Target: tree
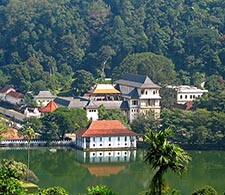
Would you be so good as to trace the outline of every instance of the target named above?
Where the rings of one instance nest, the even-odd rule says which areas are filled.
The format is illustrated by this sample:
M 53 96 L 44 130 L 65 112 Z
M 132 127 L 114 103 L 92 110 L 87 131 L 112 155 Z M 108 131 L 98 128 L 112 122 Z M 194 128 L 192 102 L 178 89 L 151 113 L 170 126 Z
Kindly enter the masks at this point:
M 91 87 L 94 83 L 94 79 L 93 75 L 89 72 L 84 70 L 77 70 L 74 74 L 73 79 L 74 77 L 74 80 L 72 84 L 72 86 L 75 90 L 76 95 L 80 95 L 86 92 L 91 89 Z
M 1 162 L 0 167 L 4 168 L 9 174 L 10 172 L 10 177 L 12 177 L 19 180 L 20 181 L 28 181 L 37 182 L 38 180 L 38 179 L 34 173 L 32 172 L 34 171 L 28 170 L 28 169 L 26 165 L 20 162 L 19 162 L 12 160 L 2 159 Z
M 99 120 L 118 120 L 124 125 L 128 127 L 129 126 L 128 123 L 128 119 L 124 112 L 118 109 L 110 110 L 106 110 L 104 106 L 105 105 L 100 105 L 98 109 Z
M 86 195 L 116 195 L 116 193 L 115 193 L 110 189 L 106 186 L 102 185 L 98 185 L 96 186 L 89 187 L 87 188 L 88 194 Z
M 39 189 L 39 193 L 38 191 L 37 195 L 69 195 L 69 194 L 64 188 L 57 186 L 56 187 L 52 187 L 44 189 Z
M 27 141 L 28 142 L 27 145 L 27 167 L 29 171 L 30 163 L 30 144 L 31 140 L 35 138 L 35 132 L 33 128 L 29 126 L 27 128 L 26 126 L 22 132 L 22 134 Z
M 204 187 L 195 191 L 192 195 L 217 195 L 218 194 L 215 189 L 211 186 L 204 186 Z
M 174 69 L 174 65 L 171 60 L 161 55 L 158 55 L 150 52 L 146 52 L 144 53 L 140 53 L 129 55 L 122 61 L 120 65 L 113 70 L 113 80 L 119 79 L 122 76 L 127 73 L 140 74 L 144 74 L 150 77 L 153 81 L 154 82 L 163 85 L 173 84 L 173 83 L 176 79 L 176 74 Z
M 161 195 L 163 191 L 163 175 L 170 169 L 175 173 L 182 175 L 185 171 L 187 168 L 188 163 L 191 159 L 189 155 L 181 148 L 177 145 L 169 142 L 168 140 L 168 136 L 172 134 L 172 130 L 168 129 L 163 130 L 165 131 L 161 130 L 158 132 L 154 132 L 150 130 L 150 131 L 145 134 L 144 139 L 149 145 L 149 147 L 145 155 L 145 162 L 149 163 L 156 172 L 152 179 L 150 187 L 150 192 L 147 194 L 156 195 Z
M 0 167 L 0 195 L 24 195 L 26 194 L 24 189 L 18 179 L 14 178 L 12 172 L 3 167 Z
M 42 119 L 42 123 L 41 138 L 49 140 L 54 139 L 58 139 L 63 140 L 64 138 L 65 133 L 70 133 L 74 132 L 74 131 L 87 126 L 88 122 L 88 121 L 85 110 L 77 108 L 70 109 L 68 108 L 58 108 L 57 110 L 51 113 L 47 113 Z
M 156 119 L 155 120 L 154 114 L 153 112 L 149 112 L 145 114 L 144 113 L 140 113 L 132 122 L 130 125 L 131 125 L 131 129 L 137 133 L 142 134 L 140 135 L 144 135 L 145 134 L 147 129 L 158 130 L 160 125 L 160 121 Z
M 0 141 L 2 138 L 2 134 L 6 132 L 8 128 L 8 127 L 5 122 L 4 122 L 2 118 L 0 118 Z

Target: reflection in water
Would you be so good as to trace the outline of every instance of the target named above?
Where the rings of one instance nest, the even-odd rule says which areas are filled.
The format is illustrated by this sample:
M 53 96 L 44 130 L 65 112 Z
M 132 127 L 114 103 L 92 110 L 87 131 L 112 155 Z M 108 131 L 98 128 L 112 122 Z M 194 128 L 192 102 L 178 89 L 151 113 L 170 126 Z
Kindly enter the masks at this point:
M 154 172 L 148 164 L 144 163 L 144 150 L 130 151 L 98 151 L 85 152 L 71 148 L 31 148 L 31 159 L 30 166 L 39 179 L 38 185 L 41 187 L 62 186 L 72 195 L 85 194 L 88 186 L 103 184 L 109 187 L 119 195 L 137 195 L 148 187 Z M 188 167 L 188 170 L 181 178 L 169 171 L 165 176 L 165 180 L 169 183 L 171 189 L 178 189 L 182 195 L 190 195 L 197 189 L 207 185 L 211 185 L 217 190 L 218 194 L 222 194 L 225 190 L 224 184 L 225 178 L 225 151 L 189 151 L 192 159 Z M 14 159 L 21 162 L 26 163 L 26 159 L 27 149 L 26 148 L 11 148 L 7 150 L 0 148 L 0 158 Z
M 101 163 L 126 162 L 131 162 L 136 160 L 136 150 L 132 150 L 116 151 L 89 151 L 75 150 L 76 155 L 76 159 L 78 162 L 85 163 Z
M 122 171 L 126 169 L 126 163 L 130 162 L 134 162 L 136 159 L 136 150 L 114 151 L 85 151 L 77 150 L 75 151 L 76 155 L 76 160 L 81 163 L 82 163 L 84 167 L 88 169 L 88 170 L 91 175 L 100 176 L 106 176 L 115 175 Z

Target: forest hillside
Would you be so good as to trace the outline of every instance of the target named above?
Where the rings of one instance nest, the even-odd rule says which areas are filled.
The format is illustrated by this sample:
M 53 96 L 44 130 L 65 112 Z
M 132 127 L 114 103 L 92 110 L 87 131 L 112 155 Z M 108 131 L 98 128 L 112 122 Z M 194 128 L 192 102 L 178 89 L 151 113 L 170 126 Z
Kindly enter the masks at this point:
M 127 72 L 142 74 L 148 74 L 153 81 L 163 85 L 177 83 L 198 85 L 209 78 L 219 78 L 223 80 L 225 76 L 225 0 L 219 0 L 142 0 L 26 0 L 1 0 L 0 5 L 0 86 L 11 83 L 19 92 L 35 91 L 48 89 L 59 91 L 77 87 L 79 78 L 91 83 L 109 76 L 115 79 Z

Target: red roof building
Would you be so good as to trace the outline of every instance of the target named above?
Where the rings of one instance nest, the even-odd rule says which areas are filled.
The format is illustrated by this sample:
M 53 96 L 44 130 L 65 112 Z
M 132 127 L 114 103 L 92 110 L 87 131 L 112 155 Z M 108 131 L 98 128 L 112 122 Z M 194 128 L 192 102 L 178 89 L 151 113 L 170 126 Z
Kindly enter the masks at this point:
M 39 111 L 43 113 L 47 113 L 55 111 L 58 107 L 58 105 L 52 100 L 44 107 L 39 109 Z
M 116 120 L 101 120 L 97 121 L 92 121 L 90 125 L 87 128 L 79 130 L 75 132 L 77 139 L 76 138 L 76 143 L 77 147 L 84 149 L 105 149 L 132 148 L 136 148 L 136 139 L 138 134 L 130 130 L 123 125 L 120 121 Z

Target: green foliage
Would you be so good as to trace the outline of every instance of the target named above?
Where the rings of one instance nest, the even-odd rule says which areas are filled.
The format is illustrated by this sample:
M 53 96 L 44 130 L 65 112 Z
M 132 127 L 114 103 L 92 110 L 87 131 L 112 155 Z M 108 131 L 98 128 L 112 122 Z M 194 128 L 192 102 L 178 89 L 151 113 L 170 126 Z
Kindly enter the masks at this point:
M 65 133 L 70 133 L 74 132 L 74 131 L 87 126 L 88 122 L 88 121 L 85 110 L 77 108 L 70 109 L 68 108 L 58 108 L 57 110 L 51 113 L 46 114 L 42 119 L 42 129 L 41 136 L 45 139 L 49 140 L 54 139 L 58 139 L 63 140 L 64 138 Z
M 204 187 L 195 191 L 192 195 L 217 195 L 218 194 L 215 189 L 211 186 L 204 186 Z
M 163 180 L 163 175 L 170 169 L 175 173 L 181 175 L 187 170 L 187 166 L 189 162 L 191 159 L 189 155 L 181 148 L 178 145 L 168 142 L 167 138 L 173 133 L 170 129 L 166 129 L 158 132 L 154 132 L 150 130 L 145 134 L 144 139 L 149 145 L 149 147 L 145 155 L 145 162 L 149 163 L 156 172 L 152 179 L 150 187 L 150 194 L 155 195 L 161 195 L 163 191 L 167 191 L 167 186 Z
M 160 104 L 161 102 L 161 106 L 162 110 L 164 108 L 169 108 L 169 109 L 173 107 L 176 103 L 176 94 L 175 90 L 167 87 L 162 87 L 160 90 L 160 95 L 162 99 L 161 98 Z
M 96 78 L 111 77 L 112 69 L 114 73 L 113 79 L 127 71 L 141 74 L 146 73 L 155 82 L 163 84 L 173 82 L 175 77 L 174 69 L 179 71 L 178 76 L 184 84 L 199 82 L 199 73 L 207 77 L 213 75 L 225 76 L 225 65 L 224 49 L 225 43 L 223 34 L 225 30 L 223 0 L 205 1 L 163 0 L 159 1 L 135 1 L 131 0 L 121 1 L 100 0 L 96 1 L 85 0 L 81 1 L 64 0 L 58 1 L 45 0 L 33 1 L 26 1 L 22 0 L 12 1 L 3 0 L 0 4 L 0 22 L 1 26 L 0 33 L 0 86 L 10 83 L 14 85 L 18 91 L 25 92 L 29 90 L 37 91 L 46 89 L 59 90 L 69 89 L 72 83 L 72 72 L 82 69 L 89 72 Z M 137 56 L 144 53 L 159 54 L 153 59 L 144 59 L 146 63 Z M 122 68 L 126 62 L 131 64 L 127 70 Z M 138 57 L 133 63 L 124 59 Z M 84 92 L 82 87 L 76 92 L 79 94 Z M 140 66 L 136 61 L 140 61 Z M 182 72 L 188 74 L 180 74 Z
M 2 134 L 6 132 L 8 129 L 8 127 L 4 121 L 0 118 L 0 141 L 2 138 Z
M 110 110 L 106 110 L 104 106 L 105 105 L 100 105 L 98 109 L 99 120 L 118 120 L 124 125 L 128 127 L 129 127 L 128 123 L 128 119 L 125 113 L 122 111 L 118 109 Z
M 96 186 L 88 187 L 87 190 L 88 194 L 87 192 L 87 195 L 116 195 L 116 193 L 115 193 L 110 189 L 106 186 L 102 185 L 98 185 Z
M 28 117 L 30 118 L 25 118 L 23 121 L 23 125 L 25 129 L 29 127 L 31 127 L 36 133 L 40 133 L 42 126 L 42 122 L 40 118 L 34 117 Z
M 211 92 L 216 92 L 220 91 L 225 90 L 225 82 L 223 78 L 221 76 L 217 75 L 213 75 L 209 77 L 206 80 L 205 84 L 205 88 L 209 90 Z
M 39 193 L 38 191 L 37 195 L 69 195 L 69 194 L 64 188 L 57 186 L 55 187 L 51 187 L 44 189 L 39 189 Z
M 21 184 L 17 179 L 10 177 L 8 178 L 3 178 L 5 179 L 0 178 L 0 195 L 24 195 L 26 194 L 24 189 L 23 188 Z M 0 169 L 0 174 L 3 174 L 1 170 Z M 4 174 L 6 174 L 5 172 Z
M 183 142 L 202 143 L 200 144 L 209 143 L 222 143 L 225 137 L 224 124 L 225 117 L 225 113 L 220 111 L 210 111 L 206 109 L 202 109 L 198 108 L 195 112 L 176 109 L 172 110 L 164 109 L 161 114 L 161 118 L 162 118 L 161 122 L 162 128 L 171 128 L 175 130 L 175 135 L 171 139 L 174 141 Z
M 12 177 L 21 181 L 28 181 L 37 182 L 38 180 L 38 179 L 34 173 L 32 172 L 34 171 L 29 170 L 27 166 L 24 164 L 23 163 L 12 160 L 2 159 L 0 167 L 2 168 L 8 173 L 7 177 Z
M 225 108 L 225 90 L 221 90 L 223 91 L 216 91 L 218 92 L 204 94 L 202 98 L 195 103 L 198 108 L 205 108 L 210 111 L 224 112 Z
M 94 84 L 94 80 L 93 76 L 90 72 L 83 70 L 79 70 L 75 72 L 73 78 L 74 78 L 74 82 L 73 80 L 72 86 L 75 90 L 75 94 L 78 95 L 82 95 L 86 92 L 91 89 L 92 85 Z
M 158 129 L 159 129 L 160 123 L 160 121 L 156 119 L 155 120 L 154 113 L 150 112 L 149 112 L 145 114 L 142 113 L 137 116 L 132 122 L 130 125 L 132 130 L 139 134 L 143 135 L 149 130 L 147 129 L 151 129 L 155 131 Z
M 12 177 L 19 180 L 24 180 L 26 179 L 26 175 L 27 167 L 26 165 L 20 162 L 17 162 L 13 160 L 9 160 L 3 159 L 1 162 L 1 167 L 5 168 L 9 173 L 11 173 L 10 177 Z
M 148 52 L 149 53 L 145 53 L 133 54 L 126 57 L 119 66 L 115 68 L 113 74 L 113 78 L 114 80 L 119 78 L 125 74 L 127 73 L 142 74 L 148 75 L 155 83 L 159 83 L 162 85 L 167 84 L 171 84 L 175 81 L 176 77 L 173 64 L 170 60 L 163 56 Z

